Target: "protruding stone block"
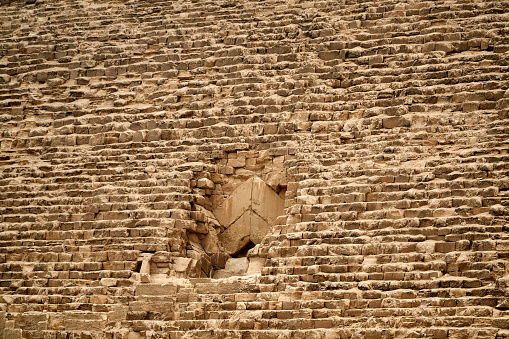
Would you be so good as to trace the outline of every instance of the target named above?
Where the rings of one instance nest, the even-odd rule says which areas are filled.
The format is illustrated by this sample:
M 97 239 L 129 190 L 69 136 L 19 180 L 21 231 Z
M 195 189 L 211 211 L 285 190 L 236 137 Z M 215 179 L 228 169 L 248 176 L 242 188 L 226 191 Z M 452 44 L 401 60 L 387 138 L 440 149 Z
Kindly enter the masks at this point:
M 200 188 L 210 189 L 214 189 L 215 185 L 210 179 L 204 178 L 202 178 L 197 181 L 197 187 Z

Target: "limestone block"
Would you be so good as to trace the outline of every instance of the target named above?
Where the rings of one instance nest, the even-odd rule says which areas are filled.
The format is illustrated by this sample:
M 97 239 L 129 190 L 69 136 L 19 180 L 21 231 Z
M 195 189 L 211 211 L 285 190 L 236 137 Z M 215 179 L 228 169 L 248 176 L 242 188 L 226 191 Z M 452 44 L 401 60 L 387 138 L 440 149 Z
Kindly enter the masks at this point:
M 213 272 L 212 265 L 210 261 L 210 259 L 207 255 L 203 255 L 198 259 L 194 259 L 192 262 L 190 270 L 188 273 L 189 277 L 198 278 L 207 278 L 211 276 Z
M 214 189 L 215 185 L 210 179 L 204 178 L 202 178 L 197 181 L 197 187 L 201 188 L 210 189 Z
M 250 242 L 250 231 L 251 213 L 250 212 L 246 212 L 232 225 L 222 233 L 220 234 L 219 238 L 224 246 L 227 253 L 231 255 L 234 255 Z
M 218 282 L 210 283 L 200 283 L 195 285 L 196 293 L 205 294 L 226 294 L 239 293 L 242 289 L 244 287 L 244 283 L 240 281 L 233 281 L 231 282 L 226 282 L 216 283 Z
M 141 284 L 137 286 L 136 285 L 135 294 L 136 296 L 147 295 L 151 295 L 155 296 L 160 295 L 172 295 L 176 293 L 177 291 L 177 286 L 172 284 Z
M 111 303 L 112 300 L 106 295 L 94 295 L 90 296 L 90 303 L 95 304 L 106 304 Z
M 3 330 L 3 338 L 8 339 L 6 338 L 13 339 L 22 339 L 22 330 L 20 329 L 9 329 L 7 328 Z
M 231 258 L 226 262 L 225 271 L 230 272 L 235 275 L 241 275 L 245 273 L 248 269 L 249 263 L 248 259 L 245 257 L 241 258 Z
M 107 318 L 108 322 L 117 322 L 125 320 L 127 315 L 128 309 L 128 307 L 123 305 L 114 305 L 112 310 L 107 313 Z
M 246 159 L 244 158 L 237 158 L 233 159 L 228 159 L 227 165 L 233 167 L 233 168 L 237 168 L 244 167 L 246 163 Z
M 188 258 L 178 257 L 176 259 L 175 257 L 173 264 L 172 269 L 176 271 L 177 272 L 186 272 L 189 270 L 191 263 L 192 259 Z
M 170 260 L 171 255 L 169 252 L 163 251 L 158 251 L 151 256 L 151 261 L 157 263 L 168 263 Z
M 141 336 L 140 332 L 130 332 L 128 333 L 126 338 L 129 339 L 140 339 L 141 337 Z
M 196 243 L 200 243 L 200 239 L 197 233 L 189 233 L 188 236 L 189 241 L 192 242 Z
M 281 171 L 277 171 L 269 173 L 268 172 L 266 180 L 267 185 L 273 188 L 277 187 L 279 185 L 286 185 L 287 183 L 287 179 L 286 170 L 282 169 Z
M 252 188 L 252 178 L 236 189 L 234 194 L 224 201 L 214 212 L 214 214 L 219 222 L 224 226 L 227 227 L 229 226 L 242 215 L 245 211 L 249 209 L 251 204 Z
M 260 243 L 271 227 L 276 224 L 276 220 L 280 215 L 284 213 L 284 200 L 264 182 L 259 177 L 252 177 L 232 192 L 231 196 L 222 203 L 214 212 L 218 220 L 227 229 L 218 236 L 227 252 L 231 255 L 235 254 L 251 241 L 256 244 Z
M 214 271 L 213 278 L 214 279 L 223 279 L 231 277 L 233 275 L 228 271 L 225 270 L 225 269 L 222 269 Z
M 106 325 L 106 321 L 104 320 L 95 319 L 91 320 L 87 319 L 65 319 L 65 329 L 71 331 L 100 331 L 104 330 Z
M 389 117 L 383 119 L 383 127 L 389 129 L 401 126 L 408 126 L 410 125 L 409 121 L 403 118 L 399 117 Z
M 102 286 L 109 287 L 113 287 L 117 285 L 117 279 L 115 278 L 102 278 L 100 282 Z
M 141 265 L 140 272 L 138 273 L 145 274 L 150 274 L 150 261 L 149 259 L 145 259 L 146 260 L 143 260 Z
M 202 222 L 197 222 L 194 220 L 190 220 L 185 222 L 184 221 L 180 221 L 184 228 L 192 232 L 202 234 L 206 234 L 208 233 L 208 229 L 204 223 Z
M 211 263 L 213 267 L 218 267 L 224 269 L 227 261 L 230 257 L 230 256 L 222 252 L 221 252 L 211 255 Z
M 453 242 L 437 242 L 435 245 L 435 251 L 439 253 L 446 253 L 450 252 L 455 251 L 455 243 Z
M 191 241 L 189 243 L 190 249 L 188 249 L 187 254 L 188 257 L 195 259 L 199 259 L 204 255 L 206 255 L 206 253 L 199 242 L 195 242 Z
M 434 253 L 435 251 L 435 242 L 427 241 L 419 243 L 416 246 L 416 251 L 419 253 Z
M 255 244 L 260 244 L 263 239 L 270 229 L 270 224 L 262 218 L 257 214 L 251 211 L 247 213 L 251 214 L 250 215 L 249 228 L 250 236 L 250 240 Z M 275 220 L 273 220 L 272 224 L 275 224 Z
M 48 324 L 49 318 L 48 314 L 32 312 L 27 312 L 20 316 L 21 317 L 16 318 L 15 323 L 16 327 L 20 327 L 26 330 L 46 330 Z
M 210 255 L 221 252 L 220 251 L 220 249 L 218 245 L 219 244 L 219 240 L 217 235 L 216 230 L 211 228 L 206 236 L 202 239 L 201 244 L 206 253 Z
M 266 260 L 265 258 L 251 257 L 253 258 L 249 258 L 249 263 L 248 268 L 246 273 L 249 275 L 252 274 L 259 274 L 264 266 Z

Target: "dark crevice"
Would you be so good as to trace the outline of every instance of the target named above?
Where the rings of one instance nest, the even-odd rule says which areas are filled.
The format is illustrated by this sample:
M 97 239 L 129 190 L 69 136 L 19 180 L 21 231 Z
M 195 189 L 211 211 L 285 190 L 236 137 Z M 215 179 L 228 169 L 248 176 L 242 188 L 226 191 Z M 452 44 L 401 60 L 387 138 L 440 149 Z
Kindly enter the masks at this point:
M 250 241 L 236 253 L 231 257 L 236 258 L 246 257 L 249 250 L 255 247 L 256 245 L 251 241 Z

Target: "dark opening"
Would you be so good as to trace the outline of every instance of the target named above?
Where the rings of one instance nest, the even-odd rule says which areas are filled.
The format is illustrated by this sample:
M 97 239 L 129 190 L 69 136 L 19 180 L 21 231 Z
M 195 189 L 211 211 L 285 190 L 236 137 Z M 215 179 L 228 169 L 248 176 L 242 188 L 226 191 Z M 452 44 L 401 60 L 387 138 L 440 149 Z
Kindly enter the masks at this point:
M 236 253 L 231 257 L 237 258 L 246 257 L 248 251 L 256 246 L 252 241 L 250 241 Z
M 142 261 L 138 261 L 136 267 L 135 272 L 138 273 L 140 272 L 142 264 Z

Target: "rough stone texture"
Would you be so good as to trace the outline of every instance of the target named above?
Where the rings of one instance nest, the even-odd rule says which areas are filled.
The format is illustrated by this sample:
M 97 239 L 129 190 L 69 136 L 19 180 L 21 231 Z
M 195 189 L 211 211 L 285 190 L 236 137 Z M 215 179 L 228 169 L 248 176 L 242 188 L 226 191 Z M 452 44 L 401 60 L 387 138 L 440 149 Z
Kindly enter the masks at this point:
M 141 1 L 0 0 L 0 338 L 89 338 L 114 339 L 177 338 L 508 338 L 509 334 L 508 142 L 509 138 L 509 1 L 301 1 L 297 0 Z M 284 211 L 267 221 L 268 234 L 242 258 L 230 258 L 222 234 L 228 228 L 215 211 L 248 181 L 264 183 L 284 201 Z M 232 203 L 232 210 L 256 211 L 259 201 L 250 199 L 245 206 Z M 225 278 L 211 279 L 220 271 Z

